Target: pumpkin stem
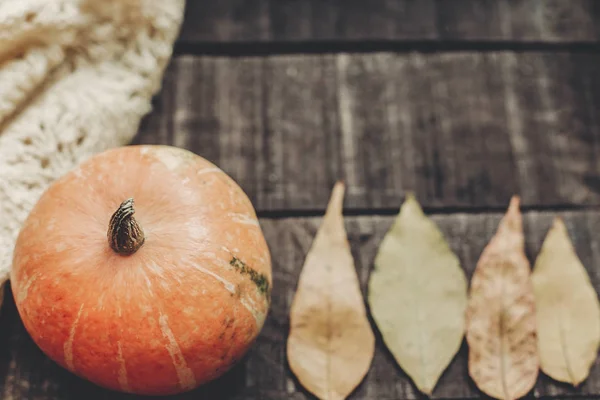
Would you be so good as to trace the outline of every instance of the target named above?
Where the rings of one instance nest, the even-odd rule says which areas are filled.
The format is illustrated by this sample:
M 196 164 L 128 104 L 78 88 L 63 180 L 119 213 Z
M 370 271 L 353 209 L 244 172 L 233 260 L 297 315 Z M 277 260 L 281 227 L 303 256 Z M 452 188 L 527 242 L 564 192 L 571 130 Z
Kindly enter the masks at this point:
M 121 203 L 119 207 L 112 216 L 110 220 L 107 237 L 111 248 L 117 253 L 121 255 L 130 255 L 134 253 L 145 243 L 145 237 L 143 231 L 133 216 L 135 212 L 134 207 L 134 202 L 133 198 L 129 198 Z

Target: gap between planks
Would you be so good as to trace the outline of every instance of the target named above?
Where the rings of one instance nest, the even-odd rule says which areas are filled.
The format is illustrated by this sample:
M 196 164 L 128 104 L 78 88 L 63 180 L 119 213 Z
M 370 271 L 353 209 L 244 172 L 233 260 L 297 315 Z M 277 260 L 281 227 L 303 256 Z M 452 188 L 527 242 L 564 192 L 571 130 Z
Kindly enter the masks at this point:
M 452 207 L 454 206 L 440 208 L 436 207 L 423 207 L 424 212 L 428 215 L 441 215 L 464 214 L 469 215 L 492 214 L 504 214 L 508 208 L 508 204 L 504 207 Z M 258 218 L 267 219 L 303 218 L 318 217 L 323 217 L 325 213 L 325 208 L 321 209 L 301 209 L 279 210 L 256 210 Z M 521 206 L 520 209 L 523 214 L 534 212 L 559 213 L 570 212 L 574 213 L 595 212 L 600 212 L 600 206 L 574 205 L 565 204 L 563 205 L 541 206 Z M 343 209 L 343 215 L 346 217 L 363 216 L 396 216 L 401 208 L 397 208 L 351 208 Z
M 326 41 L 246 42 L 192 42 L 182 41 L 175 44 L 174 55 L 218 56 L 239 57 L 300 54 L 374 53 L 379 52 L 402 53 L 481 52 L 490 52 L 507 51 L 520 53 L 525 52 L 558 52 L 581 53 L 595 53 L 600 52 L 600 43 L 576 41 L 568 42 L 531 42 L 476 40 L 469 41 L 453 40 L 444 41 L 430 40 L 409 40 L 405 41 L 389 40 L 328 40 Z

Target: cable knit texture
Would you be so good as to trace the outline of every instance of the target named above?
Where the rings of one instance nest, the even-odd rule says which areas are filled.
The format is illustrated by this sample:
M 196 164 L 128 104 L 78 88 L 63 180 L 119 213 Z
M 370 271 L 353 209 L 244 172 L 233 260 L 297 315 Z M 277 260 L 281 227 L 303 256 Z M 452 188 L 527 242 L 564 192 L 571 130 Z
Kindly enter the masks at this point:
M 185 0 L 0 0 L 0 283 L 8 279 L 16 237 L 30 210 L 50 183 L 92 155 L 110 148 L 128 144 L 136 133 L 141 119 L 151 109 L 151 98 L 160 88 L 163 72 L 171 56 L 173 44 L 179 31 Z

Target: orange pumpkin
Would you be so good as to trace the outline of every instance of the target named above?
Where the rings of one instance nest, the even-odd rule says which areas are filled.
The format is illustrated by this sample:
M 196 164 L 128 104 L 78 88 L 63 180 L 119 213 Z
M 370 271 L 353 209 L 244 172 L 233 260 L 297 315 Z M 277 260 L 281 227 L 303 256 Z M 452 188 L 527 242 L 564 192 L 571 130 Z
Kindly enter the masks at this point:
M 26 220 L 16 243 L 11 280 L 16 306 L 27 330 L 37 345 L 52 359 L 74 373 L 106 388 L 140 394 L 174 394 L 192 389 L 221 375 L 239 360 L 254 342 L 263 325 L 270 304 L 271 276 L 271 258 L 252 204 L 238 185 L 215 165 L 189 151 L 167 146 L 126 146 L 96 155 L 53 183 L 41 197 Z

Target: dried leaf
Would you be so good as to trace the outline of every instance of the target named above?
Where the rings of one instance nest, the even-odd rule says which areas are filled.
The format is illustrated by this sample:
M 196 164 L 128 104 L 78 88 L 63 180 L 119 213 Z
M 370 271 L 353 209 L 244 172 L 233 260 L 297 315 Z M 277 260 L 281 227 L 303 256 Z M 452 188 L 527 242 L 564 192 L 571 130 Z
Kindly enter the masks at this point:
M 536 302 L 538 341 L 541 369 L 549 376 L 559 381 L 571 383 L 576 386 L 587 378 L 591 367 L 596 359 L 600 342 L 600 306 L 596 292 L 583 265 L 580 261 L 572 245 L 563 221 L 557 217 L 547 236 L 536 261 L 532 278 Z
M 421 392 L 431 394 L 439 378 L 460 347 L 464 334 L 464 316 L 467 299 L 467 281 L 458 259 L 448 245 L 436 224 L 425 215 L 413 195 L 409 194 L 394 223 L 382 241 L 375 262 L 375 269 L 371 276 L 369 284 L 369 300 L 371 312 L 387 346 L 400 366 L 411 378 Z
M 305 261 L 291 309 L 290 322 L 290 333 L 287 345 L 287 353 L 291 369 L 304 387 L 319 398 L 324 400 L 345 399 L 363 379 L 369 368 L 374 354 L 374 336 L 369 323 L 344 226 L 342 211 L 344 184 L 339 181 L 334 187 L 322 225 L 319 229 Z
M 467 332 L 466 336 L 469 348 L 469 372 L 476 385 L 487 395 L 500 399 L 513 399 L 521 397 L 531 390 L 537 378 L 539 366 L 537 350 L 535 305 L 532 285 L 530 278 L 530 266 L 524 252 L 524 238 L 518 196 L 513 196 L 508 211 L 501 221 L 496 233 L 484 250 L 479 260 L 472 278 L 467 314 Z

